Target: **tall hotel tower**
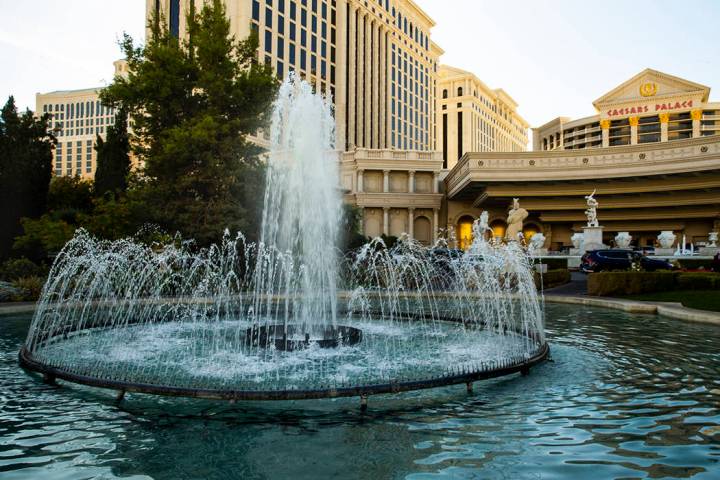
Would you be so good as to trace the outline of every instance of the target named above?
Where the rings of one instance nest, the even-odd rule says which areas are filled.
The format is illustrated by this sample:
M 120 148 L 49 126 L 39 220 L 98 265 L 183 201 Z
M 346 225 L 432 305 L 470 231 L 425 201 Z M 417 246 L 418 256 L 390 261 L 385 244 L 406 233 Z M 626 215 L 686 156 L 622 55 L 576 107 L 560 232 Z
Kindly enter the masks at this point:
M 393 149 L 431 151 L 436 150 L 435 99 L 438 58 L 443 51 L 429 39 L 434 21 L 411 0 L 224 0 L 231 23 L 231 31 L 239 39 L 246 38 L 252 29 L 257 31 L 259 39 L 259 59 L 272 65 L 280 78 L 295 70 L 320 91 L 333 95 L 337 124 L 337 147 L 342 150 L 365 149 Z M 182 38 L 186 31 L 186 15 L 201 5 L 203 0 L 145 0 L 148 21 L 154 11 L 160 10 L 172 33 Z

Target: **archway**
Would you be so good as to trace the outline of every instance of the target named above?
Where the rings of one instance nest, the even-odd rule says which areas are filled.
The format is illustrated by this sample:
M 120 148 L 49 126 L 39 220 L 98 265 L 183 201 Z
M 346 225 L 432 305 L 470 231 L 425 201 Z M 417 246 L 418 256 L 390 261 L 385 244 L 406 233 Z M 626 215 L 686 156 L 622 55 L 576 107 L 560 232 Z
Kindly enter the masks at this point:
M 471 244 L 473 239 L 472 231 L 472 227 L 474 220 L 473 216 L 466 215 L 461 217 L 458 221 L 456 228 L 457 247 L 463 250 L 467 250 Z
M 416 240 L 425 245 L 429 245 L 432 240 L 432 233 L 431 222 L 426 216 L 420 216 L 414 219 L 413 233 Z
M 539 225 L 533 222 L 530 222 L 523 225 L 523 234 L 526 242 L 529 242 L 533 236 L 537 233 L 541 232 L 542 230 Z
M 493 233 L 493 237 L 496 239 L 503 239 L 507 228 L 507 223 L 501 219 L 497 219 L 492 221 L 489 225 Z

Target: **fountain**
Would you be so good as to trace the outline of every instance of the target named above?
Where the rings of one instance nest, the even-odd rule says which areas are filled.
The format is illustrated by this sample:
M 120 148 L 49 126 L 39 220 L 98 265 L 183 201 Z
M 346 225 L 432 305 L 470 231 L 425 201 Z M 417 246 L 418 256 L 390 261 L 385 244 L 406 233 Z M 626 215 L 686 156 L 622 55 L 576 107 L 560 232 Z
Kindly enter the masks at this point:
M 257 245 L 226 232 L 223 242 L 202 250 L 181 239 L 162 245 L 147 246 L 129 239 L 112 242 L 97 240 L 81 229 L 56 257 L 19 358 L 25 368 L 42 374 L 47 382 L 62 380 L 118 390 L 120 399 L 128 392 L 233 400 L 272 400 L 359 396 L 367 406 L 367 396 L 464 383 L 470 390 L 474 381 L 520 372 L 524 374 L 548 355 L 540 298 L 535 287 L 530 259 L 520 242 L 488 242 L 480 231 L 464 255 L 439 244 L 429 249 L 405 237 L 390 250 L 377 238 L 346 257 L 336 247 L 341 208 L 331 106 L 306 83 L 292 77 L 282 85 L 274 109 L 262 231 Z

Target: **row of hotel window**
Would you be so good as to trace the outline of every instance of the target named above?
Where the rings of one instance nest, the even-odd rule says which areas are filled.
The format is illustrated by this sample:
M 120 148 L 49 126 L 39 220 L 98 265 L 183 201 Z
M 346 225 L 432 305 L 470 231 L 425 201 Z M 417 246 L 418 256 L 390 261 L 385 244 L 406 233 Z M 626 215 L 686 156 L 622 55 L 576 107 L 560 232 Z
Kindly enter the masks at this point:
M 73 175 L 73 142 L 65 142 L 65 175 Z M 78 175 L 82 173 L 83 163 L 83 153 L 82 149 L 83 145 L 83 141 L 75 141 L 75 168 L 74 173 Z M 55 175 L 59 176 L 63 174 L 62 164 L 63 158 L 63 143 L 58 143 L 56 147 L 54 159 Z M 92 173 L 93 145 L 92 140 L 85 140 L 85 173 Z
M 106 107 L 99 101 L 93 101 L 77 102 L 64 104 L 49 104 L 43 105 L 43 113 L 55 113 L 54 117 L 57 118 L 56 115 L 60 112 L 60 118 L 64 119 L 66 115 L 68 119 L 89 117 L 114 115 L 114 108 Z
M 595 122 L 590 124 L 570 129 L 563 130 L 563 137 L 562 141 L 564 149 L 573 149 L 602 146 L 602 135 L 599 122 Z M 661 125 L 658 115 L 638 118 L 637 135 L 638 144 L 661 142 Z M 674 140 L 692 138 L 692 120 L 689 112 L 670 115 L 668 123 L 668 140 Z M 628 118 L 611 121 L 609 132 L 609 146 L 631 145 L 631 128 Z M 720 111 L 704 110 L 701 122 L 701 136 L 706 136 L 720 134 Z M 561 142 L 558 134 L 547 138 L 543 139 L 543 150 L 558 148 Z M 710 116 L 714 119 L 706 119 Z
M 391 5 L 390 0 L 377 0 L 377 3 L 395 18 L 395 24 L 397 28 L 426 50 L 429 50 L 429 35 L 423 31 L 402 15 L 399 9 L 396 10 L 394 5 Z M 307 18 L 308 0 L 300 0 L 300 23 L 307 26 Z M 266 8 L 265 14 L 267 27 L 272 29 L 272 12 L 273 0 L 265 0 Z M 316 16 L 315 14 L 318 10 L 318 0 L 310 0 L 310 11 L 313 12 L 312 17 L 312 25 L 313 33 L 316 33 Z M 253 0 L 252 9 L 252 18 L 259 23 L 260 19 L 260 4 L 259 0 Z M 289 0 L 289 18 L 292 20 L 298 20 L 297 13 L 297 2 L 294 0 Z M 285 15 L 285 0 L 275 0 L 277 10 L 281 15 Z M 331 3 L 331 25 L 336 25 L 335 9 L 336 3 L 334 0 Z M 320 10 L 321 18 L 327 19 L 327 2 L 322 1 Z M 278 25 L 278 29 L 282 29 L 283 21 L 279 15 Z M 374 7 L 371 7 L 372 11 L 375 11 Z

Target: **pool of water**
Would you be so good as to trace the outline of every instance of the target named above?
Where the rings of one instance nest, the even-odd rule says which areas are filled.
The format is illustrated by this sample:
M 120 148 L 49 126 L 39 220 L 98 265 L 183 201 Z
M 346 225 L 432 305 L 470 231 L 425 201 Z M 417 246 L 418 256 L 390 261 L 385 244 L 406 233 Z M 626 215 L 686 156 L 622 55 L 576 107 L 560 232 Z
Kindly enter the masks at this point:
M 593 308 L 547 305 L 547 330 L 554 360 L 534 369 L 528 377 L 515 376 L 479 384 L 470 396 L 459 386 L 395 396 L 370 397 L 370 411 L 361 415 L 357 399 L 271 403 L 222 403 L 130 395 L 118 406 L 112 392 L 76 386 L 49 387 L 17 367 L 17 353 L 29 326 L 30 316 L 0 316 L 0 478 L 55 478 L 254 479 L 285 478 L 506 478 L 510 479 L 649 478 L 720 479 L 720 328 Z

